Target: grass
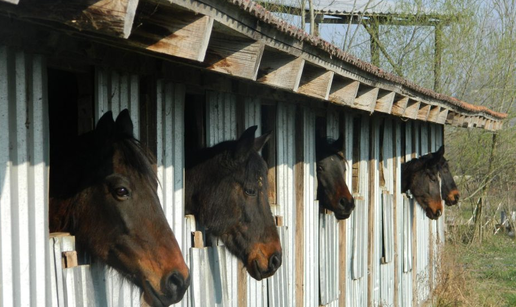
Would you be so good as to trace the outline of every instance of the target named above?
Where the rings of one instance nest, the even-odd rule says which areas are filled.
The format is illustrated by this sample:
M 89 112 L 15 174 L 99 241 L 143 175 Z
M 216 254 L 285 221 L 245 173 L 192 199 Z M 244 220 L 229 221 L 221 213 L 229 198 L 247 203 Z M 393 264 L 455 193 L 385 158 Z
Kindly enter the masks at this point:
M 447 242 L 441 261 L 442 267 L 439 276 L 439 283 L 435 292 L 432 306 L 438 307 L 455 306 L 475 307 L 480 306 L 516 306 L 516 244 L 514 240 L 502 232 L 496 235 L 488 235 L 482 244 L 465 244 L 461 242 Z

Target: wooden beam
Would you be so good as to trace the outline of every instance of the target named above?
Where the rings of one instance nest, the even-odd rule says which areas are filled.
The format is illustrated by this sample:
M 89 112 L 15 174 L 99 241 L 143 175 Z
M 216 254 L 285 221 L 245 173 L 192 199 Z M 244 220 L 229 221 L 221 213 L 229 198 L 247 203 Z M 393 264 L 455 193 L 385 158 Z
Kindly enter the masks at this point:
M 60 0 L 48 0 L 44 1 L 34 0 L 24 0 L 17 6 L 8 6 L 2 7 L 2 10 L 7 10 L 21 17 L 39 20 L 55 22 L 65 24 L 81 31 L 87 31 L 101 33 L 106 35 L 124 38 L 128 38 L 131 32 L 135 15 L 139 0 L 77 0 L 64 2 Z M 7 2 L 14 3 L 9 0 Z
M 379 88 L 375 87 L 371 87 L 364 84 L 361 84 L 358 91 L 357 96 L 354 102 L 353 107 L 359 109 L 371 112 L 371 114 L 374 110 L 378 96 Z
M 360 86 L 360 82 L 345 78 L 341 77 L 342 76 L 335 75 L 333 79 L 332 85 L 330 89 L 329 100 L 337 104 L 352 106 L 357 96 L 359 87 Z
M 62 267 L 65 268 L 72 268 L 78 266 L 78 262 L 77 253 L 76 251 L 65 251 L 63 252 L 62 253 Z
M 257 80 L 262 83 L 276 87 L 294 91 L 297 91 L 301 78 L 305 61 L 300 58 L 292 56 L 282 52 L 274 52 L 267 48 L 266 48 L 262 57 L 262 60 L 259 68 Z
M 409 97 L 396 94 L 395 96 L 394 103 L 391 110 L 391 113 L 396 116 L 403 116 L 407 107 L 409 99 Z
M 449 111 L 446 118 L 445 123 L 445 124 L 450 125 L 452 125 L 454 119 L 456 114 L 458 114 L 450 110 Z
M 392 110 L 393 105 L 396 94 L 395 92 L 380 89 L 379 93 L 378 94 L 378 98 L 376 102 L 375 111 L 390 114 Z
M 149 7 L 145 5 L 137 17 L 138 22 L 128 42 L 130 45 L 151 51 L 173 56 L 192 60 L 200 62 L 204 61 L 207 48 L 212 31 L 213 23 L 213 18 L 170 6 L 161 5 Z
M 448 115 L 448 114 L 450 110 L 445 108 L 441 108 L 441 110 L 439 112 L 438 119 L 437 117 L 436 123 L 444 125 L 446 122 Z
M 418 113 L 420 108 L 420 101 L 409 99 L 407 106 L 404 112 L 403 117 L 409 118 L 411 119 L 415 119 L 418 117 Z
M 299 87 L 297 92 L 307 95 L 327 100 L 328 99 L 331 86 L 334 74 L 333 70 L 332 72 L 325 69 L 310 65 L 305 65 L 302 73 Z
M 235 76 L 253 80 L 257 79 L 258 70 L 264 50 L 265 45 L 260 41 L 256 41 L 243 36 L 229 29 L 224 29 L 223 32 L 212 32 L 212 34 L 204 62 L 203 63 L 207 69 Z
M 427 121 L 437 123 L 437 119 L 438 120 L 441 108 L 440 106 L 431 106 Z
M 431 106 L 432 105 L 430 105 L 422 103 L 421 102 L 420 107 L 417 115 L 417 119 L 423 121 L 427 121 L 430 112 Z

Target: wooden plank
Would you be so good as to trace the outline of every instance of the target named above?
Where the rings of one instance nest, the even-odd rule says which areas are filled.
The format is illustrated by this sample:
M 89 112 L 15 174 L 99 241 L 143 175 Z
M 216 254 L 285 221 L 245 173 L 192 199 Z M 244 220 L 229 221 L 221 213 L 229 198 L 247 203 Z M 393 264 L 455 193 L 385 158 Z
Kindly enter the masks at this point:
M 441 108 L 440 106 L 431 106 L 431 108 L 428 116 L 427 121 L 432 122 L 437 122 L 438 119 L 440 114 Z
M 393 115 L 399 116 L 403 116 L 407 107 L 409 101 L 409 97 L 396 94 L 395 97 L 393 106 L 391 111 Z
M 62 252 L 62 257 L 63 265 L 62 263 L 63 268 L 70 268 L 78 266 L 77 252 L 75 251 L 66 251 Z
M 17 5 L 19 2 L 19 0 L 0 0 L 0 2 L 4 2 Z
M 265 46 L 262 42 L 253 40 L 242 36 L 237 32 L 226 29 L 221 29 L 220 24 L 217 32 L 213 32 L 210 40 L 205 59 L 203 63 L 208 69 L 219 72 L 252 80 L 256 80 L 259 67 Z
M 353 104 L 353 107 L 359 109 L 371 112 L 371 114 L 374 110 L 377 99 L 378 98 L 379 88 L 373 87 L 368 86 L 364 84 L 361 84 L 358 91 L 357 96 Z
M 335 75 L 333 79 L 332 85 L 330 91 L 329 100 L 337 104 L 352 106 L 357 96 L 359 87 L 360 86 L 360 82 L 345 78 Z
M 309 146 L 305 142 L 304 133 L 305 125 L 304 121 L 305 117 L 304 114 L 305 110 L 299 107 L 296 110 L 296 118 L 295 122 L 296 128 L 295 143 L 296 159 L 294 173 L 295 173 L 296 203 L 296 209 L 295 247 L 296 259 L 295 270 L 300 274 L 296 274 L 295 287 L 296 302 L 300 306 L 304 306 L 304 279 L 306 272 L 304 273 L 304 260 L 305 247 L 303 243 L 305 239 L 304 222 L 304 212 L 305 208 L 304 197 L 304 185 L 305 181 L 304 177 L 305 165 L 305 146 Z
M 213 25 L 213 18 L 175 7 L 163 5 L 157 5 L 155 6 L 144 6 L 137 17 L 139 23 L 133 32 L 128 42 L 131 45 L 155 52 L 196 61 L 200 62 L 204 61 Z
M 299 84 L 298 92 L 307 95 L 323 99 L 328 99 L 331 85 L 334 74 L 334 72 L 321 68 L 310 65 L 305 65 L 301 77 L 300 86 Z
M 450 110 L 447 114 L 446 117 L 445 124 L 448 125 L 452 125 L 453 122 L 455 117 L 457 114 L 457 113 Z
M 257 80 L 262 83 L 273 86 L 294 91 L 297 91 L 301 78 L 305 61 L 301 58 L 296 57 L 283 53 L 270 51 L 270 49 L 266 48 L 262 57 L 258 73 Z
M 106 35 L 124 38 L 128 38 L 131 32 L 135 15 L 139 0 L 119 0 L 115 1 L 107 0 L 82 0 L 68 1 L 65 6 L 61 0 L 49 0 L 45 1 L 31 0 L 26 0 L 17 6 L 6 6 L 2 8 L 27 18 L 62 23 L 81 31 L 87 31 L 101 33 Z
M 421 103 L 419 110 L 417 114 L 417 119 L 423 121 L 427 121 L 428 117 L 430 113 L 431 105 Z
M 445 124 L 448 116 L 449 110 L 450 109 L 442 108 L 441 109 L 439 112 L 438 119 L 437 117 L 436 123 L 443 125 Z
M 403 117 L 409 118 L 412 119 L 416 119 L 418 115 L 420 104 L 420 102 L 415 100 L 409 99 L 407 106 L 404 112 Z
M 390 114 L 392 109 L 396 93 L 392 91 L 388 91 L 380 89 L 379 94 L 378 92 L 378 97 L 375 108 L 375 111 Z

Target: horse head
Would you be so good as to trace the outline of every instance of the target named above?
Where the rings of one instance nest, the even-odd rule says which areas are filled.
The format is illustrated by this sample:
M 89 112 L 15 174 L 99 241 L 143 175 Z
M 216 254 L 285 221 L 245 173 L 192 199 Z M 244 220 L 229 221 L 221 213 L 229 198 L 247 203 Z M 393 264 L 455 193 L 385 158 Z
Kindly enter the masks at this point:
M 55 165 L 51 165 L 50 196 L 50 231 L 65 231 L 75 235 L 79 247 L 117 270 L 143 290 L 145 299 L 151 306 L 168 306 L 181 300 L 190 282 L 189 272 L 176 239 L 165 218 L 157 193 L 157 178 L 152 168 L 153 158 L 133 136 L 133 125 L 127 110 L 123 110 L 114 122 L 111 112 L 104 114 L 97 124 L 96 129 L 79 137 L 72 150 L 63 154 L 65 158 L 57 160 Z
M 342 151 L 344 139 L 342 133 L 336 141 L 329 141 L 321 137 L 317 133 L 316 146 L 317 182 L 318 180 L 317 197 L 319 202 L 324 208 L 334 212 L 336 218 L 340 220 L 349 218 L 352 212 L 355 207 L 354 200 L 345 182 L 346 161 Z
M 276 226 L 268 201 L 267 165 L 258 153 L 270 137 L 269 133 L 257 138 L 253 137 L 258 127 L 254 126 L 247 129 L 238 140 L 222 142 L 210 148 L 203 149 L 192 155 L 187 155 L 186 180 L 186 211 L 190 214 L 194 214 L 199 222 L 208 228 L 210 233 L 220 238 L 231 253 L 238 257 L 244 264 L 247 270 L 252 277 L 259 280 L 273 275 L 282 263 L 282 250 Z
M 442 205 L 441 190 L 442 179 L 441 178 L 441 170 L 444 162 L 443 161 L 444 148 L 442 147 L 438 151 L 425 155 L 402 164 L 402 192 L 404 193 L 409 190 L 416 200 L 426 212 L 427 217 L 431 219 L 436 219 L 441 216 L 443 209 Z

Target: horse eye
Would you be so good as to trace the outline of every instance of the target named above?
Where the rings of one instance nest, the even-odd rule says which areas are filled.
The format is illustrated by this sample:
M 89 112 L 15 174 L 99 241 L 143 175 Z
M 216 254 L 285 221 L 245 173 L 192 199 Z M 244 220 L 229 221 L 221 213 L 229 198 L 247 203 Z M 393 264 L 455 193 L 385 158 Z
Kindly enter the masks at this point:
M 244 193 L 249 196 L 256 196 L 256 190 L 252 189 L 246 189 L 248 188 L 244 189 Z
M 128 189 L 124 187 L 118 187 L 120 188 L 116 188 L 114 192 L 115 192 L 115 196 L 120 200 L 124 200 L 128 198 L 129 198 L 130 194 Z
M 321 166 L 317 166 L 317 170 L 319 171 L 323 171 L 325 169 Z

